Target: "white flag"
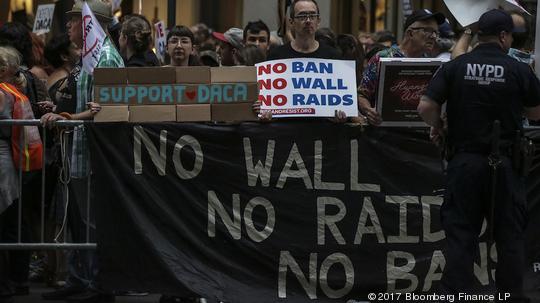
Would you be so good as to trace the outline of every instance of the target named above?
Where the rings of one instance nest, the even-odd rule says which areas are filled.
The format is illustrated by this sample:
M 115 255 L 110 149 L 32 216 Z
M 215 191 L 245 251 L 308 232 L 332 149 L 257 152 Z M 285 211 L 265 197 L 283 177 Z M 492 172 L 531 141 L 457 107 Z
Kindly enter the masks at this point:
M 97 66 L 101 53 L 102 46 L 106 35 L 104 31 L 88 5 L 86 1 L 84 1 L 82 12 L 82 23 L 83 43 L 82 52 L 83 70 L 90 74 L 93 74 L 93 69 Z

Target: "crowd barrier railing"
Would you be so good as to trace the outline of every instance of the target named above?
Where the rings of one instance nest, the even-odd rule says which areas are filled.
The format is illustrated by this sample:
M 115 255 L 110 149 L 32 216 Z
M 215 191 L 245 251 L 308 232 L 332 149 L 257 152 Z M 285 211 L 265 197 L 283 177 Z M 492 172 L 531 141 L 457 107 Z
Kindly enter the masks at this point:
M 51 241 L 47 241 L 46 236 L 46 197 L 46 192 L 47 178 L 59 178 L 59 175 L 51 176 L 47 171 L 47 160 L 46 143 L 50 134 L 50 130 L 46 127 L 41 127 L 41 121 L 36 119 L 30 120 L 21 120 L 5 119 L 0 121 L 0 128 L 4 127 L 21 126 L 37 126 L 40 128 L 41 140 L 43 144 L 43 163 L 41 171 L 40 208 L 39 237 L 31 241 L 23 240 L 22 236 L 24 200 L 23 198 L 26 193 L 23 189 L 23 176 L 22 153 L 20 153 L 19 162 L 17 173 L 18 181 L 18 192 L 17 229 L 17 241 L 13 243 L 7 243 L 0 240 L 0 250 L 41 250 L 64 249 L 88 249 L 92 250 L 96 248 L 96 243 L 90 241 L 90 224 L 86 224 L 86 237 L 84 243 L 75 243 L 67 241 L 68 237 L 67 207 L 64 208 L 62 227 L 60 231 L 63 235 L 61 240 L 59 240 L 60 233 L 57 234 Z M 53 125 L 65 130 L 71 130 L 77 126 L 94 122 L 90 121 L 69 120 L 61 120 L 53 123 Z M 90 222 L 91 203 L 90 198 L 90 192 L 91 176 L 87 180 L 86 201 L 86 218 L 85 222 Z M 56 186 L 63 186 L 62 191 L 62 198 L 63 206 L 68 205 L 68 183 L 61 182 L 59 181 Z M 19 150 L 22 150 L 22 146 L 26 139 L 23 131 L 19 143 Z M 68 149 L 65 153 L 65 160 L 69 161 L 68 155 L 72 152 Z M 38 222 L 27 222 L 33 226 Z M 66 136 L 71 135 L 66 132 Z

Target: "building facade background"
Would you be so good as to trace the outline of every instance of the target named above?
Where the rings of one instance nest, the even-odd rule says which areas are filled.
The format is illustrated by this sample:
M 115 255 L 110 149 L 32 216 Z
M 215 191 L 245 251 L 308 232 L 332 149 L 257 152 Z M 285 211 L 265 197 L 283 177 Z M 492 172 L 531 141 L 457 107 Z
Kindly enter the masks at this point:
M 399 39 L 403 31 L 404 5 L 409 2 L 413 9 L 425 8 L 443 13 L 448 16 L 452 24 L 457 24 L 447 9 L 443 0 L 318 0 L 322 16 L 321 27 L 330 27 L 337 33 L 343 33 L 374 32 L 387 29 L 397 34 Z M 277 30 L 279 26 L 278 13 L 278 0 L 175 0 L 176 6 L 175 23 L 190 26 L 200 22 L 205 23 L 214 30 L 222 32 L 231 27 L 243 27 L 247 22 L 260 19 L 269 25 L 271 30 Z M 33 15 L 39 4 L 56 3 L 54 31 L 62 31 L 65 27 L 66 20 L 63 13 L 71 8 L 74 0 L 0 0 L 0 23 L 13 20 L 24 22 L 31 26 L 33 21 Z M 171 0 L 122 0 L 121 14 L 141 13 L 154 22 L 161 20 L 167 23 L 168 6 Z M 535 29 L 537 0 L 521 0 L 520 2 L 532 15 L 533 29 Z

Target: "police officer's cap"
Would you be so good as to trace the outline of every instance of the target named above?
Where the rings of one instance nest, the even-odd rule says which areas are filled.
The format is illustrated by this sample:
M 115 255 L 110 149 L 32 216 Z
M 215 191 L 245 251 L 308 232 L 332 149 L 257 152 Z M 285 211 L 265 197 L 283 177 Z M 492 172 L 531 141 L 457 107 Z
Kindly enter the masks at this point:
M 432 13 L 430 10 L 426 9 L 415 10 L 409 17 L 408 16 L 405 22 L 404 27 L 405 30 L 409 28 L 414 22 L 418 21 L 422 21 L 430 19 L 435 19 L 438 25 L 440 25 L 445 22 L 446 18 L 445 17 L 442 13 Z
M 515 28 L 512 18 L 508 13 L 502 10 L 498 9 L 492 9 L 481 16 L 478 23 L 479 35 L 489 36 L 492 35 L 497 35 L 501 32 L 504 31 L 508 33 L 524 31 L 522 28 Z

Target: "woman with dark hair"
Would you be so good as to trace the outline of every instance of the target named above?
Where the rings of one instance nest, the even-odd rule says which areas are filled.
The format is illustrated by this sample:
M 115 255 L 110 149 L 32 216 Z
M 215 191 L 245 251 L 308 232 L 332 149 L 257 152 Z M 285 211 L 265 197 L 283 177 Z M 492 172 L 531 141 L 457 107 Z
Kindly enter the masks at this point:
M 153 42 L 152 37 L 152 30 L 149 22 L 143 15 L 131 15 L 122 22 L 119 38 L 119 47 L 126 67 L 159 66 L 159 61 L 154 57 L 152 58 L 147 55 Z
M 45 104 L 40 102 L 40 105 L 47 107 L 51 106 L 51 104 L 57 104 L 63 87 L 65 87 L 65 83 L 70 72 L 75 66 L 80 55 L 78 49 L 70 40 L 68 34 L 62 34 L 55 37 L 45 46 L 44 55 L 47 61 L 54 69 L 53 71 L 47 80 L 47 89 L 52 102 Z
M 180 25 L 181 26 L 175 26 L 171 29 L 167 35 L 167 54 L 170 59 L 170 64 L 167 66 L 199 66 L 200 63 L 197 57 L 193 55 L 194 49 L 195 38 L 193 33 L 188 27 Z

